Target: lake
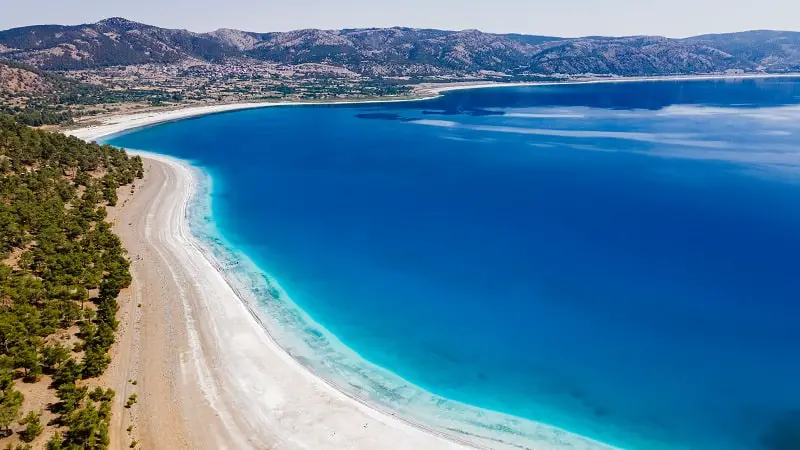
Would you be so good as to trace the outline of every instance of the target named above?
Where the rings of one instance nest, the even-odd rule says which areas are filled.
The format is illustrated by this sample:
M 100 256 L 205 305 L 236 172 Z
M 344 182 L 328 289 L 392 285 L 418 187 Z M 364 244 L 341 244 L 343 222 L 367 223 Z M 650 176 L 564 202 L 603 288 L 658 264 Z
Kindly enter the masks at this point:
M 464 90 L 421 102 L 267 108 L 206 116 L 146 128 L 107 139 L 113 145 L 165 154 L 191 161 L 208 179 L 193 211 L 193 231 L 207 241 L 250 300 L 261 309 L 271 331 L 290 353 L 337 386 L 422 422 L 440 413 L 478 417 L 486 410 L 503 415 L 502 431 L 517 435 L 515 416 L 621 447 L 634 449 L 785 450 L 800 448 L 800 276 L 800 79 L 768 79 L 606 83 Z

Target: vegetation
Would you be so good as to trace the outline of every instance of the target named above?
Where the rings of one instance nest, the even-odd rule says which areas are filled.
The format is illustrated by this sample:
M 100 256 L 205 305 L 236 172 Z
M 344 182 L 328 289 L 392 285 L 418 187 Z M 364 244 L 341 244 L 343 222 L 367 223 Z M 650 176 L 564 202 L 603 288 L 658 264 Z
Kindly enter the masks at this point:
M 52 125 L 70 122 L 73 118 L 73 113 L 68 110 L 64 107 L 40 106 L 37 102 L 32 105 L 8 107 L 10 106 L 0 105 L 0 112 L 6 113 L 11 115 L 18 121 L 24 124 L 33 126 Z
M 135 403 L 136 405 L 138 397 L 135 393 L 131 395 L 126 402 L 125 407 L 126 408 L 131 408 Z
M 116 203 L 116 188 L 130 183 L 143 172 L 141 158 L 129 158 L 121 149 L 82 142 L 78 139 L 28 128 L 6 115 L 0 115 L 0 435 L 11 435 L 10 425 L 19 420 L 23 397 L 14 387 L 15 379 L 34 383 L 44 374 L 50 374 L 58 402 L 50 408 L 58 415 L 54 424 L 67 429 L 47 442 L 47 449 L 105 449 L 108 444 L 107 432 L 113 391 L 97 388 L 90 392 L 81 380 L 101 375 L 110 362 L 107 352 L 114 341 L 118 293 L 131 282 L 129 265 L 120 242 L 105 219 L 107 206 Z M 35 439 L 42 431 L 39 415 L 30 411 L 19 423 L 26 426 L 20 436 L 25 442 Z M 81 358 L 57 340 L 71 333 L 74 326 L 79 329 Z
M 0 111 L 11 115 L 19 122 L 34 126 L 64 123 L 72 120 L 73 114 L 67 104 L 84 103 L 99 95 L 102 91 L 101 87 L 76 82 L 60 75 L 43 71 L 35 67 L 9 60 L 0 60 L 0 69 L 4 69 L 10 74 L 25 74 L 30 80 L 30 86 L 17 92 L 0 88 Z
M 95 84 L 80 82 L 56 73 L 44 71 L 36 67 L 12 60 L 0 59 L 0 68 L 14 69 L 26 73 L 33 79 L 34 90 L 15 92 L 6 91 L 0 83 L 0 112 L 10 115 L 19 122 L 31 126 L 54 125 L 69 123 L 76 117 L 85 114 L 83 107 L 93 105 L 139 102 L 161 103 L 175 100 L 175 94 L 153 89 L 136 89 L 114 90 Z
M 27 427 L 20 433 L 20 438 L 25 442 L 30 443 L 43 432 L 43 427 L 41 423 L 41 413 L 37 413 L 31 410 L 18 424 L 23 425 Z
M 5 450 L 32 450 L 32 446 L 29 444 L 20 444 L 13 446 L 9 443 Z
M 13 383 L 8 380 L 8 385 L 0 393 L 0 436 L 7 436 L 11 434 L 10 425 L 18 419 L 23 400 L 23 394 L 13 389 Z M 5 378 L 2 383 L 6 383 Z

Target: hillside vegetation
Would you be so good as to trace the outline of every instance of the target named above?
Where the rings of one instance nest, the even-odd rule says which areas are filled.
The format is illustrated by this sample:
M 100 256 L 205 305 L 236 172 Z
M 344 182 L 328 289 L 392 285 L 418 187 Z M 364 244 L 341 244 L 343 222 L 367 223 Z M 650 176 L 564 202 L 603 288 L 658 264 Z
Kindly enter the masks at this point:
M 117 188 L 142 176 L 142 161 L 112 147 L 84 143 L 79 139 L 32 129 L 0 113 L 0 437 L 14 436 L 25 442 L 49 440 L 47 449 L 105 449 L 108 444 L 107 432 L 113 391 L 96 387 L 91 390 L 89 380 L 101 375 L 109 363 L 108 351 L 114 341 L 118 293 L 130 284 L 129 263 L 119 240 L 105 220 L 107 207 L 117 204 Z M 53 397 L 46 411 L 31 410 L 17 386 L 19 382 L 29 384 L 46 383 Z M 41 420 L 43 413 L 53 420 Z
M 57 73 L 42 70 L 24 63 L 0 59 L 0 112 L 13 116 L 18 122 L 31 126 L 54 125 L 68 123 L 74 118 L 91 113 L 90 107 L 107 104 L 120 104 L 125 102 L 150 101 L 157 99 L 169 98 L 168 94 L 156 91 L 126 90 L 112 90 L 100 85 L 81 82 Z
M 0 111 L 13 116 L 17 121 L 34 126 L 62 123 L 70 120 L 74 116 L 66 104 L 79 102 L 82 96 L 88 99 L 91 94 L 96 94 L 100 89 L 78 83 L 56 74 L 46 72 L 31 66 L 17 62 L 0 60 Z

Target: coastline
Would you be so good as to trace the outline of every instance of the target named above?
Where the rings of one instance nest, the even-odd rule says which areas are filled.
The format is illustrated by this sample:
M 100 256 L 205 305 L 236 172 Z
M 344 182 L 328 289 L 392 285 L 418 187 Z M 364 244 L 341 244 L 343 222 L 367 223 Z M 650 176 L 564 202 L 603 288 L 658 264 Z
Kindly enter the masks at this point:
M 189 211 L 202 174 L 188 163 L 165 156 L 140 152 L 149 170 L 141 189 L 119 213 L 114 225 L 133 261 L 134 284 L 121 308 L 122 331 L 107 382 L 119 392 L 113 420 L 112 440 L 124 446 L 125 426 L 134 425 L 134 436 L 147 448 L 163 446 L 167 441 L 170 448 L 349 448 L 447 448 L 527 448 L 534 443 L 541 450 L 564 448 L 589 449 L 611 448 L 604 444 L 547 425 L 438 398 L 414 386 L 412 394 L 428 394 L 430 398 L 413 400 L 428 409 L 424 419 L 394 413 L 392 406 L 376 404 L 357 392 L 347 392 L 317 373 L 277 344 L 252 307 L 226 277 L 222 266 L 190 230 Z M 176 111 L 171 113 L 126 116 L 108 126 L 74 130 L 70 134 L 89 141 L 143 126 L 205 114 L 265 106 L 258 104 Z M 142 400 L 131 409 L 122 409 L 121 400 L 136 392 Z M 464 408 L 468 411 L 464 421 L 454 420 Z M 442 410 L 451 416 L 439 420 Z M 407 385 L 391 386 L 405 391 Z
M 171 396 L 182 400 L 183 421 L 190 445 L 173 448 L 225 448 L 265 447 L 278 448 L 460 448 L 467 446 L 482 448 L 528 448 L 517 442 L 496 442 L 491 435 L 476 436 L 462 429 L 469 442 L 459 442 L 457 433 L 438 435 L 436 430 L 394 417 L 392 413 L 342 391 L 307 370 L 307 366 L 295 359 L 279 346 L 259 322 L 257 315 L 225 276 L 224 267 L 203 249 L 203 244 L 189 229 L 187 217 L 191 201 L 203 181 L 201 175 L 187 163 L 167 157 L 144 153 L 150 172 L 165 172 L 144 186 L 155 185 L 159 193 L 144 202 L 166 208 L 171 201 L 183 206 L 173 206 L 165 225 L 152 222 L 144 225 L 144 232 L 175 240 L 171 249 L 148 238 L 147 244 L 165 261 L 164 252 L 179 260 L 176 264 L 166 264 L 176 285 L 200 279 L 189 293 L 180 289 L 182 321 L 171 322 L 167 328 L 186 329 L 186 344 L 180 343 L 180 375 L 171 374 L 180 387 Z M 220 371 L 226 364 L 226 356 L 241 349 L 224 347 L 231 342 L 248 342 L 248 361 L 268 350 L 272 355 L 282 357 L 261 366 L 262 370 L 248 370 L 243 382 L 241 370 Z M 596 448 L 602 445 L 544 425 L 551 432 L 562 433 L 567 440 L 558 443 L 537 441 L 536 449 L 565 448 Z M 289 387 L 274 379 L 265 382 L 263 371 L 275 372 L 276 360 L 285 363 L 280 370 L 292 368 Z M 292 405 L 291 421 L 282 420 L 286 410 L 251 394 L 264 392 Z M 112 126 L 121 128 L 111 134 L 143 126 L 141 120 L 123 121 Z M 232 322 L 214 322 L 219 316 L 241 318 L 243 322 L 236 322 L 236 337 L 230 339 Z M 91 141 L 108 134 L 89 129 L 75 134 Z M 194 112 L 187 116 L 174 116 L 154 123 L 241 108 Z M 304 406 L 288 396 L 293 392 L 306 402 L 311 391 L 316 399 Z M 327 431 L 336 429 L 339 442 L 331 442 L 332 435 L 322 435 L 320 427 Z M 365 421 L 369 433 L 353 429 L 352 424 Z M 246 322 L 231 303 L 238 304 L 252 320 Z M 659 80 L 599 80 L 593 82 L 652 81 Z M 243 107 L 281 106 L 286 104 L 254 104 Z M 144 214 L 147 222 L 162 214 Z M 141 216 L 143 206 L 134 209 L 134 216 Z M 210 305 L 217 302 L 226 304 L 224 309 L 215 310 L 220 305 Z M 367 435 L 379 427 L 378 437 Z M 151 442 L 157 447 L 164 443 L 156 439 Z M 146 264 L 152 264 L 152 258 L 143 258 Z M 187 267 L 201 268 L 186 273 Z M 169 188 L 180 193 L 163 192 Z M 219 282 L 220 278 L 227 287 L 226 291 Z M 241 395 L 235 398 L 230 392 L 237 392 Z M 203 342 L 202 335 L 212 335 Z M 475 85 L 471 89 L 488 87 Z M 244 388 L 237 391 L 229 386 Z
M 147 154 L 147 182 L 116 219 L 115 226 L 131 256 L 135 282 L 122 307 L 123 333 L 128 333 L 115 348 L 114 365 L 110 371 L 111 384 L 126 384 L 120 394 L 137 391 L 141 400 L 132 408 L 135 437 L 147 448 L 410 448 L 453 449 L 466 447 L 372 409 L 334 389 L 310 373 L 277 346 L 264 331 L 190 232 L 186 213 L 198 183 L 197 175 L 191 167 L 171 158 Z M 119 358 L 124 346 L 132 343 L 134 347 L 127 358 Z M 132 379 L 137 381 L 136 386 L 128 388 Z M 114 429 L 117 435 L 125 434 L 119 429 Z
M 203 187 L 202 172 L 179 159 L 141 152 L 147 166 L 146 175 L 136 194 L 111 219 L 131 258 L 134 284 L 120 296 L 120 337 L 113 350 L 112 364 L 103 381 L 119 392 L 112 417 L 111 437 L 115 447 L 127 445 L 126 426 L 133 425 L 133 436 L 145 448 L 215 448 L 402 449 L 527 448 L 535 442 L 537 450 L 606 448 L 610 447 L 547 425 L 468 407 L 472 415 L 463 422 L 439 414 L 459 416 L 456 402 L 436 403 L 428 398 L 410 404 L 426 406 L 427 420 L 414 420 L 352 392 L 346 392 L 314 372 L 279 345 L 265 327 L 262 318 L 224 274 L 225 262 L 217 259 L 190 230 L 191 203 Z M 140 400 L 131 408 L 125 408 L 121 402 L 135 392 Z M 520 427 L 509 432 L 508 426 Z
M 419 85 L 418 96 L 410 98 L 392 98 L 357 101 L 301 102 L 263 102 L 241 103 L 180 107 L 172 110 L 138 112 L 100 117 L 101 124 L 62 130 L 64 134 L 71 135 L 88 141 L 157 124 L 208 115 L 256 108 L 325 105 L 370 104 L 423 101 L 433 99 L 452 91 L 494 88 L 614 83 L 674 81 L 731 80 L 783 78 L 799 78 L 800 73 L 784 74 L 703 75 L 617 78 L 589 79 L 581 79 L 559 82 L 486 83 L 482 82 L 431 84 Z
M 323 105 L 367 104 L 397 102 L 420 101 L 435 98 L 435 96 L 427 96 L 418 98 L 330 102 L 270 102 L 240 103 L 213 105 L 181 107 L 174 109 L 159 111 L 136 112 L 128 114 L 112 115 L 101 117 L 102 125 L 94 125 L 72 129 L 60 130 L 65 134 L 77 137 L 86 141 L 92 141 L 102 137 L 106 137 L 148 126 L 214 114 L 260 108 Z
M 168 444 L 170 448 L 367 448 L 523 448 L 535 443 L 537 449 L 575 448 L 590 449 L 611 447 L 554 427 L 472 407 L 464 408 L 466 426 L 452 419 L 465 405 L 431 397 L 410 406 L 423 406 L 443 400 L 450 416 L 443 420 L 429 410 L 423 418 L 371 401 L 355 392 L 347 392 L 320 375 L 276 342 L 252 305 L 224 273 L 224 268 L 190 230 L 189 210 L 203 175 L 185 161 L 143 152 L 148 166 L 148 180 L 115 226 L 133 258 L 134 287 L 123 309 L 129 316 L 121 321 L 133 331 L 133 337 L 124 337 L 115 352 L 125 353 L 127 359 L 114 356 L 111 371 L 118 375 L 109 384 L 120 392 L 118 402 L 137 391 L 143 401 L 130 410 L 131 420 L 119 420 L 127 411 L 115 404 L 113 439 L 123 445 L 125 425 L 134 424 L 136 438 L 148 449 Z M 230 105 L 217 105 L 112 117 L 104 125 L 69 131 L 65 133 L 90 141 L 150 125 L 216 113 L 273 106 L 298 106 L 321 103 L 251 103 Z M 435 95 L 454 90 L 520 86 L 524 84 L 440 86 Z M 651 81 L 662 79 L 580 80 L 568 84 Z M 408 393 L 407 386 L 388 383 L 390 387 Z M 128 380 L 137 380 L 138 389 L 131 388 Z M 568 83 L 534 83 L 530 85 L 548 85 Z
M 202 172 L 185 161 L 149 153 L 139 153 L 146 158 L 149 179 L 142 188 L 150 195 L 137 194 L 121 222 L 128 222 L 130 230 L 120 230 L 125 247 L 137 254 L 132 269 L 135 280 L 127 310 L 134 327 L 145 325 L 135 337 L 120 340 L 136 347 L 136 363 L 111 385 L 120 391 L 119 400 L 134 392 L 126 381 L 138 380 L 143 404 L 132 407 L 133 422 L 145 447 L 159 447 L 169 441 L 171 448 L 288 448 L 514 448 L 611 448 L 605 444 L 546 425 L 433 397 L 418 400 L 421 388 L 394 383 L 388 376 L 380 379 L 391 389 L 415 397 L 415 402 L 404 403 L 405 410 L 377 402 L 360 392 L 348 390 L 317 372 L 300 356 L 279 344 L 254 304 L 232 280 L 224 265 L 191 228 L 189 220 L 192 199 L 198 196 L 198 190 L 204 182 Z M 424 100 L 420 99 L 353 102 L 300 103 L 254 103 L 207 106 L 111 117 L 103 125 L 69 131 L 65 133 L 90 141 L 150 125 L 216 113 L 264 107 L 354 103 L 374 103 Z M 454 90 L 540 85 L 723 79 L 770 78 L 771 76 L 711 76 L 589 80 L 555 83 L 478 84 L 436 87 L 435 96 Z M 420 415 L 409 414 L 408 408 L 440 402 L 448 417 L 442 418 L 429 410 Z M 117 435 L 124 436 L 123 428 L 130 422 L 114 418 Z M 154 300 L 146 297 L 158 281 L 162 292 Z M 156 273 L 140 274 L 141 266 L 154 266 Z M 130 307 L 145 297 L 144 308 Z M 152 338 L 159 334 L 146 327 L 160 328 L 161 340 Z M 136 370 L 151 374 L 137 379 Z M 463 412 L 463 423 L 452 418 Z M 126 412 L 117 407 L 115 417 Z M 161 359 L 156 365 L 151 354 Z M 798 77 L 794 74 L 777 77 Z
M 800 73 L 790 73 L 786 74 L 750 74 L 728 75 L 724 74 L 714 75 L 683 75 L 665 76 L 631 77 L 587 78 L 579 78 L 567 81 L 528 82 L 510 83 L 487 83 L 463 84 L 445 85 L 441 87 L 432 86 L 432 91 L 437 95 L 452 91 L 472 89 L 500 88 L 504 87 L 541 86 L 573 85 L 590 84 L 603 84 L 637 82 L 689 81 L 718 80 L 758 79 L 781 78 L 796 78 L 800 77 Z

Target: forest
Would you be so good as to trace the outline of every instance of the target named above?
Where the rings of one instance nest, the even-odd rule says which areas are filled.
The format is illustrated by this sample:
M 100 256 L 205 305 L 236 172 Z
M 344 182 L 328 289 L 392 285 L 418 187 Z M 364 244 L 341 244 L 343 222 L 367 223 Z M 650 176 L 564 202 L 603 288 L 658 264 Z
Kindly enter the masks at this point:
M 111 361 L 108 352 L 115 339 L 117 296 L 131 281 L 129 262 L 120 241 L 106 220 L 107 207 L 117 204 L 117 189 L 143 176 L 142 160 L 110 146 L 86 143 L 76 138 L 33 129 L 19 123 L 9 116 L 0 114 L 0 445 L 17 431 L 19 443 L 5 448 L 25 450 L 44 432 L 48 437 L 45 447 L 49 450 L 68 449 L 103 449 L 108 447 L 108 425 L 114 392 L 91 382 L 105 371 Z M 24 396 L 18 388 L 20 383 L 46 383 L 53 400 L 48 406 L 50 421 L 42 423 L 42 411 L 27 410 Z

